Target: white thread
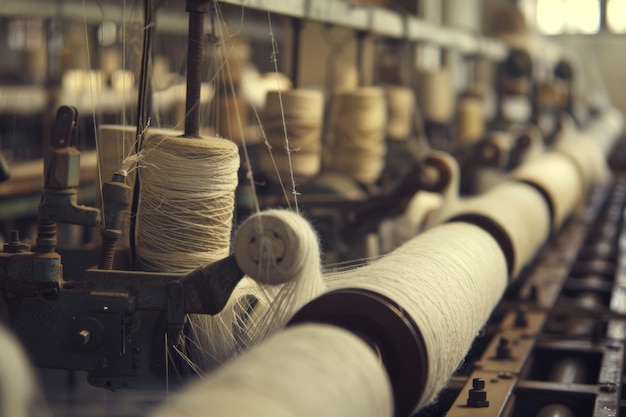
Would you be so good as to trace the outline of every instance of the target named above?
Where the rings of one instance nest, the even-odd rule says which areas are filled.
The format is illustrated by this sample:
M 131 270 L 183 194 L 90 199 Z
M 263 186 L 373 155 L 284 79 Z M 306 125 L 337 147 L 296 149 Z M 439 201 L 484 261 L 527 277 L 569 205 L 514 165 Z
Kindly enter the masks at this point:
M 259 158 L 260 169 L 271 178 L 279 178 L 287 179 L 293 174 L 297 183 L 302 182 L 316 175 L 319 171 L 321 163 L 321 136 L 323 117 L 324 96 L 320 91 L 299 89 L 282 91 L 282 104 L 277 92 L 268 92 L 262 124 L 269 145 L 269 149 L 260 153 Z M 289 139 L 289 149 L 285 143 L 285 128 L 283 124 L 283 116 L 285 122 L 287 135 Z M 288 160 L 290 155 L 292 162 L 291 167 Z M 273 156 L 273 160 L 269 156 L 270 151 Z
M 576 134 L 572 133 L 573 134 L 565 135 L 554 145 L 553 150 L 569 157 L 575 164 L 583 181 L 583 194 L 587 195 L 588 191 L 594 186 L 604 183 L 608 180 L 610 175 L 609 170 L 605 156 L 597 142 L 591 137 L 580 134 Z
M 572 212 L 576 205 L 582 201 L 583 179 L 575 163 L 568 157 L 562 154 L 554 152 L 548 152 L 523 165 L 512 174 L 512 178 L 534 184 L 543 190 L 549 196 L 552 207 L 552 225 L 554 229 L 558 229 Z
M 204 264 L 213 262 L 228 255 L 230 233 L 239 160 L 236 146 L 227 140 L 214 138 L 196 139 L 163 136 L 150 138 L 143 143 L 146 153 L 144 160 L 147 166 L 141 170 L 142 180 L 140 199 L 138 227 L 141 231 L 137 238 L 138 245 L 137 250 L 139 266 L 142 270 L 184 273 Z
M 385 87 L 388 114 L 387 123 L 387 138 L 394 140 L 406 140 L 411 133 L 415 108 L 415 96 L 412 89 L 408 87 L 393 86 Z
M 365 184 L 372 184 L 378 179 L 384 167 L 384 158 L 386 151 L 384 139 L 386 115 L 386 108 L 382 88 L 365 87 L 357 90 L 340 94 L 336 97 L 337 113 L 337 120 L 332 129 L 330 143 L 330 149 L 327 155 L 330 159 L 329 169 L 345 174 Z
M 550 212 L 547 203 L 540 193 L 530 185 L 514 182 L 506 182 L 491 189 L 479 196 L 462 201 L 448 217 L 453 218 L 460 216 L 477 215 L 485 217 L 496 223 L 506 234 L 511 241 L 513 252 L 512 278 L 516 277 L 520 271 L 534 256 L 537 251 L 546 241 L 550 232 Z
M 456 137 L 462 144 L 468 145 L 473 144 L 479 141 L 484 137 L 485 131 L 485 108 L 484 99 L 477 97 L 464 97 L 459 100 L 457 114 Z
M 199 381 L 187 390 L 181 393 L 156 412 L 152 417 L 198 417 L 208 415 L 238 417 L 258 416 L 263 417 L 344 417 L 348 416 L 371 417 L 391 417 L 393 413 L 393 402 L 389 380 L 384 368 L 370 347 L 354 335 L 344 330 L 326 325 L 301 325 L 279 332 L 264 343 L 213 373 L 205 381 Z
M 463 223 L 450 223 L 433 229 L 408 242 L 390 254 L 364 267 L 335 276 L 332 281 L 326 280 L 335 288 L 358 288 L 370 290 L 394 300 L 415 322 L 419 328 L 426 344 L 429 368 L 425 391 L 416 410 L 433 401 L 465 356 L 471 344 L 502 295 L 507 284 L 507 268 L 504 256 L 496 241 L 487 232 L 476 226 Z
M 181 137 L 153 136 L 145 139 L 143 164 L 137 227 L 137 260 L 140 270 L 178 273 L 183 274 L 205 264 L 212 263 L 228 255 L 239 159 L 237 147 L 234 143 L 223 139 L 213 138 L 194 139 Z M 217 344 L 235 344 L 232 328 L 235 320 L 233 306 L 238 300 L 236 292 L 230 305 L 225 308 L 223 313 L 213 316 L 199 315 L 191 317 L 191 343 L 202 353 L 197 355 L 201 367 L 209 367 L 226 359 L 218 355 L 225 350 Z
M 284 210 L 269 210 L 252 216 L 238 230 L 234 245 L 234 254 L 241 269 L 258 282 L 273 285 L 282 284 L 278 289 L 266 288 L 271 303 L 256 319 L 248 330 L 244 344 L 248 346 L 259 342 L 279 328 L 283 327 L 295 312 L 307 302 L 325 290 L 321 272 L 319 245 L 317 235 L 309 223 L 298 214 Z
M 443 69 L 424 71 L 418 71 L 417 92 L 418 102 L 424 118 L 429 121 L 442 124 L 447 124 L 452 120 L 454 112 L 455 95 L 453 87 L 452 77 L 449 69 Z

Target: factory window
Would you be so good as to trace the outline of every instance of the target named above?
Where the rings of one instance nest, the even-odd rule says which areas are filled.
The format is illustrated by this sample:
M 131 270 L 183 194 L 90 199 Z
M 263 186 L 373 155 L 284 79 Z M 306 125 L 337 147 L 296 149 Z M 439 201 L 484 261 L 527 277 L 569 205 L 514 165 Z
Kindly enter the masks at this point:
M 594 34 L 598 32 L 600 28 L 600 17 L 601 13 L 599 0 L 538 0 L 536 10 L 536 19 L 537 25 L 540 31 L 548 35 L 569 34 Z
M 606 14 L 607 24 L 609 30 L 614 33 L 626 33 L 626 0 L 609 0 L 607 4 Z

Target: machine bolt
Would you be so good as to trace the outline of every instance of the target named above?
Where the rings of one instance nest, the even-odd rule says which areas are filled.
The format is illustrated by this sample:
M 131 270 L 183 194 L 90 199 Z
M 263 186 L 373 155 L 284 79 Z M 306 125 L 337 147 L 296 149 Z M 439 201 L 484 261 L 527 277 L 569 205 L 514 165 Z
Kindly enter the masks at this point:
M 498 345 L 496 351 L 496 359 L 509 359 L 511 356 L 511 350 L 510 346 L 509 339 L 505 337 L 500 337 Z
M 18 230 L 10 230 L 10 238 L 8 242 L 4 244 L 4 253 L 18 253 L 26 251 L 30 249 L 30 247 L 28 244 L 20 242 Z
M 612 393 L 616 392 L 617 388 L 616 384 L 614 383 L 602 383 L 599 389 L 602 392 L 608 393 Z
M 484 388 L 485 388 L 485 380 L 481 378 L 474 378 L 472 381 L 472 389 L 469 390 L 467 401 L 467 407 L 477 408 L 488 407 L 489 405 L 489 401 L 487 401 L 487 393 Z
M 530 288 L 528 293 L 527 296 L 527 300 L 531 302 L 536 303 L 539 299 L 539 289 L 537 285 L 533 284 Z
M 514 323 L 514 327 L 519 328 L 524 328 L 528 326 L 528 321 L 527 316 L 524 310 L 522 309 L 518 309 L 520 310 L 517 310 Z

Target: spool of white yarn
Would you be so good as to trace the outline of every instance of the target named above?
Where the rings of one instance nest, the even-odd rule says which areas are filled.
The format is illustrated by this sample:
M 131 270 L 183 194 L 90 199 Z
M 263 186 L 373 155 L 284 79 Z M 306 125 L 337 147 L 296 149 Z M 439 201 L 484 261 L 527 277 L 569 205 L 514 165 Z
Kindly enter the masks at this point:
M 550 210 L 548 204 L 538 190 L 530 185 L 516 182 L 506 182 L 491 189 L 482 195 L 462 201 L 450 216 L 453 221 L 464 221 L 473 223 L 485 229 L 498 241 L 506 257 L 512 278 L 516 278 L 520 271 L 534 256 L 537 251 L 546 241 L 550 233 L 551 225 Z
M 324 105 L 324 97 L 321 91 L 297 89 L 280 92 L 273 91 L 268 93 L 262 125 L 271 150 L 261 152 L 259 158 L 260 168 L 267 175 L 275 180 L 279 178 L 288 179 L 292 174 L 298 183 L 314 176 L 319 172 L 321 164 L 321 139 Z M 288 144 L 285 138 L 287 134 Z
M 411 133 L 415 109 L 415 96 L 412 89 L 408 87 L 394 86 L 387 86 L 385 90 L 387 105 L 387 137 L 392 140 L 406 140 Z
M 384 159 L 386 148 L 384 139 L 385 133 L 386 109 L 383 89 L 374 87 L 364 87 L 354 91 L 342 93 L 336 96 L 337 119 L 335 124 L 331 128 L 330 149 L 328 155 L 330 159 L 328 169 L 345 174 L 365 184 L 372 184 L 378 179 L 384 167 Z
M 26 356 L 17 340 L 4 327 L 0 326 L 0 369 L 0 417 L 44 417 L 51 416 L 39 390 L 34 373 Z
M 359 83 L 358 81 L 359 77 L 358 71 L 355 65 L 343 64 L 337 64 L 335 67 L 332 79 L 333 85 L 332 90 L 335 94 L 347 92 L 357 90 Z
M 395 410 L 398 415 L 407 415 L 433 401 L 465 356 L 472 343 L 502 295 L 507 283 L 507 269 L 506 260 L 496 240 L 488 233 L 477 226 L 464 223 L 450 223 L 432 229 L 408 242 L 390 254 L 364 267 L 341 274 L 332 281 L 333 289 L 304 307 L 294 318 L 294 322 L 313 321 L 336 323 L 370 338 L 381 350 L 381 355 L 391 379 L 395 397 Z M 393 305 L 386 310 L 379 309 L 368 300 L 379 296 Z M 388 311 L 394 318 L 386 321 L 383 317 Z M 410 336 L 415 332 L 420 335 L 416 338 Z
M 146 166 L 141 169 L 142 181 L 139 206 L 137 246 L 138 265 L 142 271 L 166 271 L 176 273 L 185 273 L 197 267 L 223 258 L 228 255 L 239 159 L 237 147 L 228 140 L 216 138 L 197 139 L 167 136 L 153 136 L 144 141 L 145 156 L 142 163 Z
M 245 137 L 245 129 L 248 124 L 248 106 L 244 97 L 240 95 L 224 94 L 220 94 L 216 100 L 218 120 L 216 126 L 216 131 L 220 137 L 228 138 L 239 145 L 242 144 Z
M 479 141 L 484 137 L 485 131 L 485 115 L 483 98 L 468 96 L 460 99 L 458 106 L 456 133 L 457 138 L 463 145 L 470 145 Z
M 423 115 L 424 119 L 434 123 L 447 124 L 451 122 L 454 114 L 455 104 L 455 93 L 450 70 L 446 68 L 426 71 L 419 71 L 417 75 L 417 94 L 419 107 Z
M 389 380 L 385 370 L 373 351 L 367 344 L 351 333 L 333 326 L 317 325 L 303 325 L 281 331 L 261 345 L 253 349 L 177 395 L 153 415 L 153 417 L 198 417 L 208 415 L 235 417 L 248 417 L 252 415 L 260 417 L 390 417 L 394 414 Z
M 550 205 L 553 229 L 557 230 L 569 216 L 581 200 L 584 186 L 584 181 L 577 166 L 568 156 L 555 152 L 548 152 L 523 165 L 512 174 L 512 178 L 521 181 L 531 184 L 541 190 Z
M 228 256 L 239 158 L 237 146 L 228 140 L 216 138 L 192 138 L 165 136 L 154 136 L 144 140 L 144 156 L 142 160 L 140 197 L 138 212 L 136 248 L 138 268 L 142 270 L 185 274 L 202 265 L 211 263 Z M 197 346 L 199 351 L 194 359 L 203 367 L 228 359 L 222 354 L 234 351 L 236 342 L 233 333 L 233 328 L 236 318 L 233 309 L 238 297 L 236 291 L 229 305 L 217 316 L 196 315 L 191 318 L 193 345 Z
M 284 210 L 269 210 L 254 215 L 245 221 L 237 232 L 234 242 L 234 254 L 240 269 L 258 282 L 276 286 L 282 284 L 277 290 L 265 289 L 273 293 L 270 297 L 271 303 L 263 313 L 257 316 L 256 321 L 248 332 L 246 345 L 254 345 L 279 328 L 283 327 L 295 312 L 307 302 L 324 291 L 326 287 L 322 279 L 318 238 L 310 224 L 298 214 Z
M 583 194 L 587 195 L 588 191 L 594 186 L 606 182 L 609 178 L 610 173 L 605 155 L 600 145 L 594 139 L 583 134 L 579 134 L 572 132 L 565 135 L 553 146 L 553 150 L 569 157 L 575 164 L 583 181 Z

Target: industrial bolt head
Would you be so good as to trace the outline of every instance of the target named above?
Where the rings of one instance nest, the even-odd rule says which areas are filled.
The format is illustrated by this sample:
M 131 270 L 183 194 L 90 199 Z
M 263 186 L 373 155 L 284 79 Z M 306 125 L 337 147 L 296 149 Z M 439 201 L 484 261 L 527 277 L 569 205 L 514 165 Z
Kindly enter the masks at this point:
M 474 390 L 481 390 L 485 388 L 485 380 L 481 378 L 474 378 L 472 381 L 472 386 Z
M 466 404 L 468 407 L 477 408 L 489 407 L 489 401 L 487 401 L 487 392 L 484 390 L 485 386 L 485 380 L 481 378 L 474 378 L 472 381 L 473 388 L 469 390 L 468 396 Z
M 470 389 L 469 394 L 469 400 L 471 400 L 475 402 L 483 402 L 487 400 L 487 392 L 483 390 L 478 390 Z

